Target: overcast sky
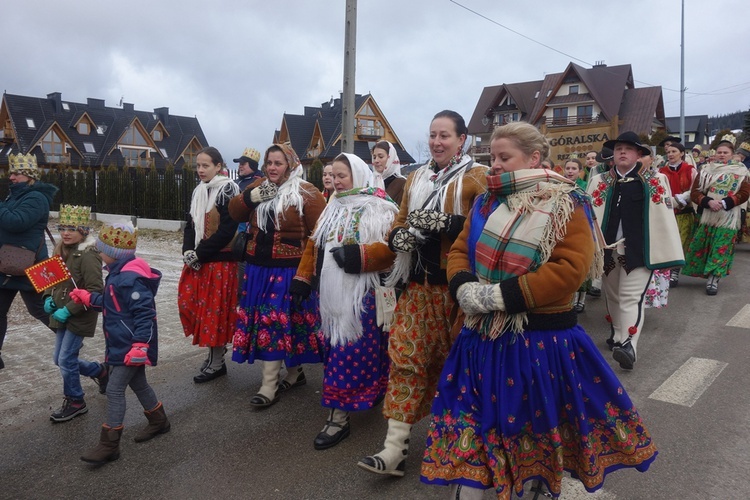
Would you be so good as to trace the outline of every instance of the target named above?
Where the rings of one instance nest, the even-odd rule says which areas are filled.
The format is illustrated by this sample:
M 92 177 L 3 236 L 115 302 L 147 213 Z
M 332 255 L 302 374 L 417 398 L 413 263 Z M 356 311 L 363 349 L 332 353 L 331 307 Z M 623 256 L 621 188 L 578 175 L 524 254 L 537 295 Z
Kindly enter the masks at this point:
M 165 106 L 175 115 L 197 116 L 210 144 L 219 148 L 228 164 L 248 145 L 262 151 L 270 144 L 284 112 L 302 115 L 305 106 L 318 106 L 342 91 L 345 0 L 233 1 L 160 0 L 115 2 L 98 0 L 29 0 L 8 2 L 0 12 L 5 50 L 0 67 L 0 84 L 7 93 L 41 97 L 60 91 L 64 101 L 85 102 L 88 97 L 105 99 L 106 106 L 117 106 L 121 97 L 140 111 Z M 406 149 L 418 160 L 427 137 L 431 116 L 443 109 L 454 109 L 469 120 L 484 86 L 542 79 L 546 73 L 562 72 L 571 61 L 586 67 L 600 60 L 611 66 L 631 63 L 637 87 L 662 85 L 667 117 L 680 115 L 680 0 L 633 0 L 626 2 L 591 0 L 550 1 L 456 0 L 358 0 L 356 93 L 371 92 Z M 685 113 L 714 115 L 750 109 L 750 51 L 748 47 L 749 0 L 685 0 Z M 552 50 L 486 20 L 463 6 L 560 52 Z

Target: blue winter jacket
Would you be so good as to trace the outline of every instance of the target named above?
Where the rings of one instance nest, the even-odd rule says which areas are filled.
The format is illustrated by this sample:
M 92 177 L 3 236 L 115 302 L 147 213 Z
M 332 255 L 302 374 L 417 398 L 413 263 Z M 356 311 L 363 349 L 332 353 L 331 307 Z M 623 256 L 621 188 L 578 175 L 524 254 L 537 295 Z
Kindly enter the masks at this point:
M 51 184 L 36 182 L 32 184 L 24 183 L 10 183 L 9 188 L 9 196 L 0 205 L 0 245 L 9 244 L 37 251 L 36 263 L 49 257 L 45 240 L 45 229 L 48 223 L 50 207 L 58 188 Z M 33 288 L 28 278 L 24 276 L 0 276 L 0 288 L 31 291 Z
M 112 365 L 124 365 L 124 359 L 134 343 L 149 343 L 148 356 L 152 366 L 157 365 L 158 353 L 158 342 L 155 298 L 162 275 L 160 271 L 152 268 L 143 260 L 133 256 L 116 261 L 107 267 L 109 273 L 105 281 L 103 293 L 91 293 L 91 306 L 102 311 L 103 327 L 106 342 L 105 363 Z

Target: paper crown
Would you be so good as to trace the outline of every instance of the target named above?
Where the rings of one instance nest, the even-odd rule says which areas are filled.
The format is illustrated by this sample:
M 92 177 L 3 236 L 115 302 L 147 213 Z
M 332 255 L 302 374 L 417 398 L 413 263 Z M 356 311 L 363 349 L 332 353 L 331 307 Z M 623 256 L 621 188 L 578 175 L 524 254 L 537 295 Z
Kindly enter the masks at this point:
M 750 142 L 742 142 L 738 148 L 738 152 L 741 152 L 747 156 L 750 155 Z
M 30 178 L 37 179 L 39 178 L 39 171 L 36 156 L 32 154 L 21 155 L 20 153 L 15 155 L 8 155 L 9 161 L 9 174 L 16 174 L 25 175 Z
M 97 247 L 100 251 L 113 258 L 118 259 L 134 254 L 136 249 L 137 241 L 137 229 L 133 227 L 130 223 L 115 223 L 102 225 L 98 235 Z
M 569 155 L 569 159 L 575 159 L 579 158 L 579 156 L 578 154 L 574 152 Z
M 64 226 L 83 227 L 88 227 L 91 213 L 91 207 L 85 206 L 61 205 L 59 212 L 59 224 Z
M 247 157 L 256 162 L 259 162 L 261 154 L 257 149 L 247 147 L 243 152 L 242 155 L 243 156 Z
M 734 147 L 734 145 L 736 141 L 736 136 L 733 134 L 727 134 L 722 137 L 720 142 L 730 142 Z

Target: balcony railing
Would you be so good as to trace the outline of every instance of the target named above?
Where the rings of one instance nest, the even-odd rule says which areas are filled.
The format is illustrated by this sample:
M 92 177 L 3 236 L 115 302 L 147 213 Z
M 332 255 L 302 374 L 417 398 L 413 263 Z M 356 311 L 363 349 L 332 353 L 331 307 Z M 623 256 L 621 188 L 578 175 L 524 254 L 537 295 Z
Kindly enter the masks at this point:
M 551 127 L 560 126 L 569 126 L 593 123 L 598 120 L 598 115 L 572 115 L 574 116 L 546 118 L 546 125 Z
M 69 154 L 45 154 L 45 162 L 51 164 L 62 164 L 66 165 L 70 163 L 70 158 Z
M 361 137 L 367 137 L 382 138 L 384 131 L 383 127 L 371 126 L 357 126 L 356 131 L 357 135 Z
M 472 146 L 469 150 L 468 154 L 472 156 L 483 155 L 489 155 L 490 153 L 490 146 L 484 145 L 481 145 L 477 146 Z

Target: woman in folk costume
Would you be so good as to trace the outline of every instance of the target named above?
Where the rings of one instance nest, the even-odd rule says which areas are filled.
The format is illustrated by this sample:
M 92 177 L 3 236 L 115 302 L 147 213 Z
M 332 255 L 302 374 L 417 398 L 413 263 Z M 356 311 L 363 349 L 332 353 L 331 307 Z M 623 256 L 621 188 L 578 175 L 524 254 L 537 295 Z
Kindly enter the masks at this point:
M 695 226 L 695 211 L 690 200 L 690 193 L 695 179 L 698 173 L 696 168 L 685 161 L 685 148 L 681 143 L 675 142 L 666 147 L 667 163 L 659 171 L 666 176 L 673 196 L 672 200 L 683 250 L 686 254 Z M 679 268 L 673 268 L 670 272 L 670 286 L 677 286 L 680 270 Z
M 326 204 L 324 197 L 314 185 L 302 180 L 303 168 L 293 148 L 286 143 L 273 145 L 265 152 L 263 169 L 266 178 L 257 180 L 229 202 L 230 215 L 237 221 L 249 221 L 250 237 L 247 245 L 245 282 L 238 310 L 239 316 L 234 334 L 232 359 L 238 363 L 263 360 L 262 384 L 258 392 L 250 401 L 251 405 L 258 408 L 268 407 L 277 402 L 281 392 L 307 383 L 301 364 L 306 363 L 318 363 L 323 360 L 324 350 L 320 328 L 318 292 L 308 293 L 304 300 L 293 301 L 290 288 L 310 235 Z M 282 363 L 286 364 L 287 376 L 279 382 Z
M 394 146 L 388 141 L 384 140 L 376 143 L 372 150 L 372 163 L 375 186 L 385 190 L 389 197 L 399 205 L 400 205 L 403 195 L 406 178 L 401 175 L 401 164 Z
M 749 170 L 742 164 L 731 160 L 734 150 L 734 135 L 726 135 L 716 148 L 716 161 L 703 166 L 692 187 L 691 199 L 699 208 L 699 223 L 689 244 L 683 273 L 689 276 L 707 277 L 706 291 L 707 295 L 717 295 L 719 279 L 730 273 L 734 255 L 734 246 L 737 240 L 741 223 L 741 205 L 747 201 L 750 194 Z
M 381 188 L 374 187 L 370 169 L 359 157 L 344 152 L 333 161 L 335 193 L 320 218 L 295 276 L 291 290 L 318 283 L 323 334 L 326 339 L 326 357 L 321 404 L 330 410 L 325 426 L 314 440 L 315 449 L 322 450 L 336 445 L 350 434 L 349 412 L 371 409 L 384 397 L 388 379 L 388 332 L 378 320 L 376 293 L 381 281 L 381 272 L 392 265 L 395 255 L 387 248 L 387 237 L 399 208 Z
M 463 151 L 468 130 L 463 119 L 457 112 L 446 110 L 435 115 L 430 126 L 429 146 L 432 156 L 430 162 L 412 173 L 407 180 L 399 213 L 389 236 L 389 246 L 396 254 L 394 269 L 385 285 L 392 286 L 401 281 L 409 282 L 398 299 L 389 341 L 390 372 L 383 412 L 389 424 L 383 450 L 358 462 L 358 466 L 373 473 L 403 477 L 412 425 L 428 415 L 440 371 L 453 341 L 454 302 L 449 293 L 446 274 L 447 252 L 463 226 L 465 217 L 476 197 L 485 192 L 487 167 L 476 164 Z
M 548 170 L 534 170 L 550 148 L 545 138 L 530 124 L 518 122 L 496 128 L 491 139 L 492 168 L 488 177 L 488 192 L 476 201 L 469 219 L 448 255 L 449 286 L 465 315 L 463 327 L 445 363 L 434 402 L 422 468 L 422 482 L 453 487 L 451 498 L 483 498 L 483 490 L 494 487 L 498 499 L 508 499 L 522 492 L 525 481 L 542 481 L 556 498 L 560 493 L 564 470 L 581 480 L 588 492 L 600 488 L 607 473 L 628 466 L 645 472 L 658 453 L 629 396 L 571 310 L 574 294 L 584 279 L 602 274 L 603 239 L 593 214 L 590 198 L 574 183 Z
M 227 342 L 231 342 L 236 322 L 236 292 L 238 284 L 238 263 L 232 260 L 231 243 L 239 225 L 230 217 L 228 210 L 229 200 L 239 193 L 238 184 L 221 174 L 224 164 L 221 154 L 215 147 L 206 147 L 196 156 L 196 171 L 200 180 L 193 192 L 188 220 L 184 231 L 183 256 L 184 266 L 178 286 L 178 302 L 180 317 L 185 335 L 193 337 L 192 344 L 208 348 L 208 354 L 200 369 L 200 373 L 193 378 L 195 383 L 204 383 L 227 374 L 227 369 L 224 360 Z

